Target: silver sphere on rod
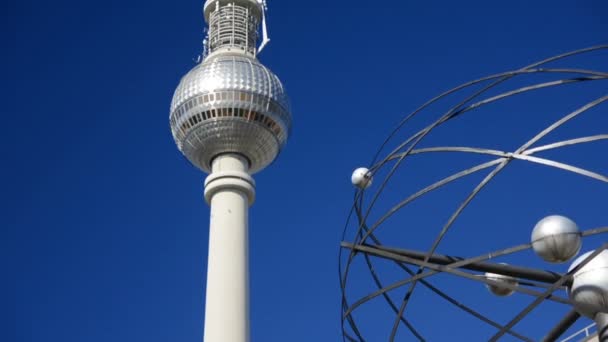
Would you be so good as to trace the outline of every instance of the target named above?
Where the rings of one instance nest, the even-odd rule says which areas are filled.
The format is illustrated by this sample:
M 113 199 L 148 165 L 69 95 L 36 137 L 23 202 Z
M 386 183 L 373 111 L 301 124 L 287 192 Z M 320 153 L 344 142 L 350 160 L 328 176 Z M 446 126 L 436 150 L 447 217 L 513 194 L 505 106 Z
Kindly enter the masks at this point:
M 361 189 L 365 189 L 372 185 L 372 181 L 373 183 L 373 178 L 368 168 L 361 167 L 354 170 L 352 175 L 351 178 L 351 183 L 356 187 Z
M 574 305 L 578 312 L 590 318 L 594 319 L 598 313 L 608 313 L 608 250 L 604 250 L 588 262 L 581 268 L 573 274 L 573 282 L 569 289 L 569 295 L 572 300 Z M 571 271 L 584 261 L 590 257 L 593 251 L 584 254 L 575 260 L 569 269 Z
M 581 234 L 578 227 L 575 222 L 566 217 L 558 215 L 553 215 L 545 218 L 538 222 L 533 230 L 531 238 L 533 251 L 544 260 L 551 263 L 562 263 L 567 261 L 574 257 L 580 251 L 582 244 Z
M 485 285 L 491 293 L 497 296 L 502 297 L 506 297 L 511 295 L 516 291 L 511 288 L 500 285 L 505 284 L 509 284 L 515 286 L 519 285 L 517 279 L 513 277 L 494 273 L 486 272 L 484 276 L 486 279 L 500 283 L 501 284 L 495 284 L 489 283 Z

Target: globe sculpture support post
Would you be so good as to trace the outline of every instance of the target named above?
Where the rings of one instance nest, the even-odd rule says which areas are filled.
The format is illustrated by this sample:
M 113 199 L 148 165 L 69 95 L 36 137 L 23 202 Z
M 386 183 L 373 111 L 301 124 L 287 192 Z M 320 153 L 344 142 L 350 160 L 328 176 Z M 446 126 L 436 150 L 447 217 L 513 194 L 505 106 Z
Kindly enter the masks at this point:
M 598 341 L 603 342 L 608 341 L 608 314 L 606 313 L 598 313 L 595 318 L 595 321 L 597 325 L 598 337 Z
M 170 112 L 171 131 L 178 148 L 193 165 L 210 174 L 205 181 L 205 200 L 211 206 L 204 334 L 204 342 L 249 342 L 248 210 L 255 200 L 255 183 L 251 175 L 265 168 L 275 160 L 286 142 L 291 128 L 291 117 L 288 98 L 279 78 L 257 60 L 257 55 L 268 42 L 265 21 L 265 0 L 206 0 L 204 7 L 204 17 L 209 26 L 202 61 L 183 77 L 174 94 Z M 258 28 L 261 23 L 264 28 L 261 44 L 258 48 Z

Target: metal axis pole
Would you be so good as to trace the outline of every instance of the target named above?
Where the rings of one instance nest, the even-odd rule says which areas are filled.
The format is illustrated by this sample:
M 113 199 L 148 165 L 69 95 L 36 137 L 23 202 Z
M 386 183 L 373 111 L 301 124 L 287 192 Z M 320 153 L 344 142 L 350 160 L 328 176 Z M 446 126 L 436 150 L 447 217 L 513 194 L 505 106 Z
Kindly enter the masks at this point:
M 542 340 L 544 342 L 554 342 L 568 330 L 581 316 L 577 311 L 573 309 L 569 312 L 566 315 Z
M 535 281 L 552 284 L 561 279 L 562 275 L 557 273 L 535 269 L 517 266 L 500 264 L 485 262 L 474 262 L 463 266 L 460 268 L 481 272 L 487 272 Z M 362 245 L 379 251 L 385 251 L 394 254 L 404 256 L 421 261 L 425 260 L 426 253 L 417 251 L 393 248 L 382 246 Z M 428 261 L 435 264 L 442 265 L 447 265 L 466 259 L 459 257 L 448 256 L 437 254 L 433 254 Z M 356 246 L 349 243 L 343 242 L 342 247 L 356 250 Z M 571 280 L 568 280 L 566 284 L 570 284 Z
M 215 158 L 212 164 L 212 172 L 205 181 L 205 198 L 211 209 L 205 316 L 204 342 L 248 342 L 250 338 L 249 305 L 248 227 L 248 207 L 253 204 L 255 193 L 255 182 L 248 173 L 248 160 L 237 154 L 225 154 Z
M 608 314 L 606 313 L 598 313 L 595 317 L 595 321 L 597 325 L 597 329 L 598 339 L 599 342 L 608 342 Z

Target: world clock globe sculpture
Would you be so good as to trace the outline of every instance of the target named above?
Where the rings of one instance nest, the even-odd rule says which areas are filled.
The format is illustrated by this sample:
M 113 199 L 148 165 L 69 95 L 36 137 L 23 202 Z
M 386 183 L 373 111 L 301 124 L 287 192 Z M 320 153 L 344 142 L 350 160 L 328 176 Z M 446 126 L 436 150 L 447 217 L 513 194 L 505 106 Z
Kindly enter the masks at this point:
M 277 76 L 258 61 L 257 55 L 269 41 L 266 28 L 266 1 L 252 0 L 207 0 L 204 5 L 204 17 L 209 26 L 202 61 L 182 78 L 174 94 L 170 110 L 170 127 L 177 147 L 194 166 L 209 174 L 205 181 L 205 198 L 211 209 L 205 315 L 204 340 L 208 342 L 232 341 L 242 342 L 250 340 L 249 313 L 248 224 L 248 209 L 255 200 L 255 183 L 251 175 L 262 170 L 275 160 L 287 141 L 291 127 L 291 112 L 285 88 Z M 257 33 L 262 23 L 262 37 Z
M 357 167 L 350 178 L 355 191 L 352 209 L 344 228 L 339 260 L 340 285 L 342 292 L 342 333 L 344 341 L 499 341 L 608 341 L 608 227 L 606 223 L 608 182 L 608 46 L 602 45 L 565 53 L 521 68 L 473 80 L 440 94 L 403 118 L 380 146 L 368 167 Z

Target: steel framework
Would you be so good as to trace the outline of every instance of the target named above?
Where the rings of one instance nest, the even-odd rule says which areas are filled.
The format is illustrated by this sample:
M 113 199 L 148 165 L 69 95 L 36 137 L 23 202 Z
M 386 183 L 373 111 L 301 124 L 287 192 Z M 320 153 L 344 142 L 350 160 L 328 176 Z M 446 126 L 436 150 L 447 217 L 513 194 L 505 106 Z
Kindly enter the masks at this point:
M 477 195 L 502 171 L 514 161 L 523 161 L 558 169 L 594 180 L 603 185 L 608 184 L 608 175 L 577 166 L 537 156 L 541 152 L 551 151 L 570 146 L 594 143 L 608 140 L 608 134 L 582 136 L 541 145 L 537 144 L 540 140 L 575 118 L 608 102 L 608 92 L 560 118 L 522 144 L 519 148 L 511 152 L 467 146 L 418 147 L 431 132 L 450 121 L 506 99 L 539 90 L 578 83 L 592 83 L 607 88 L 608 72 L 575 68 L 551 68 L 548 64 L 577 56 L 581 57 L 604 53 L 608 48 L 608 44 L 570 52 L 549 58 L 522 68 L 477 79 L 458 86 L 432 99 L 404 118 L 384 141 L 369 166 L 370 173 L 374 175 L 384 172 L 373 189 L 358 189 L 355 194 L 352 209 L 344 229 L 339 259 L 340 284 L 342 292 L 342 331 L 344 341 L 365 341 L 365 322 L 357 320 L 355 313 L 373 300 L 382 298 L 395 315 L 388 341 L 394 341 L 400 326 L 405 327 L 417 341 L 426 341 L 424 333 L 415 327 L 405 311 L 419 284 L 459 309 L 494 328 L 496 333 L 488 339 L 495 342 L 506 334 L 519 341 L 534 341 L 523 333 L 514 330 L 515 325 L 546 300 L 570 306 L 571 300 L 558 292 L 568 289 L 573 274 L 605 249 L 608 244 L 603 244 L 578 266 L 563 274 L 528 267 L 505 265 L 493 262 L 492 259 L 532 249 L 531 242 L 470 257 L 442 255 L 435 253 L 446 234 Z M 377 233 L 384 223 L 398 212 L 420 198 L 458 180 L 484 171 L 488 173 L 463 200 L 441 228 L 431 247 L 422 252 L 382 244 Z M 419 191 L 404 195 L 400 201 L 388 210 L 376 208 L 379 198 L 391 185 L 390 181 L 411 156 L 432 153 L 473 154 L 489 157 L 487 161 L 462 170 L 428 185 L 422 185 Z M 442 273 L 452 275 L 489 285 L 499 286 L 534 297 L 534 301 L 524 308 L 507 323 L 499 323 L 449 295 L 431 282 L 432 276 Z M 425 128 L 410 136 L 381 158 L 388 145 L 394 143 L 403 127 L 414 118 L 424 113 L 431 106 L 451 95 L 458 94 L 471 91 L 459 102 Z M 352 298 L 349 292 L 353 262 L 362 257 L 376 288 L 366 295 Z M 568 312 L 554 327 L 548 327 L 543 341 L 556 341 L 582 316 L 570 308 Z M 387 283 L 382 280 L 374 264 L 381 259 L 394 263 L 403 273 L 403 280 Z M 553 79 L 519 85 L 497 94 L 489 92 L 514 80 L 525 81 L 531 74 Z M 481 276 L 476 272 L 490 272 L 516 278 L 519 282 L 511 284 Z M 583 230 L 582 237 L 597 236 L 608 233 L 608 226 Z M 401 288 L 405 293 L 401 301 L 394 300 L 388 293 Z M 382 212 L 377 219 L 372 220 L 370 214 L 373 208 Z

